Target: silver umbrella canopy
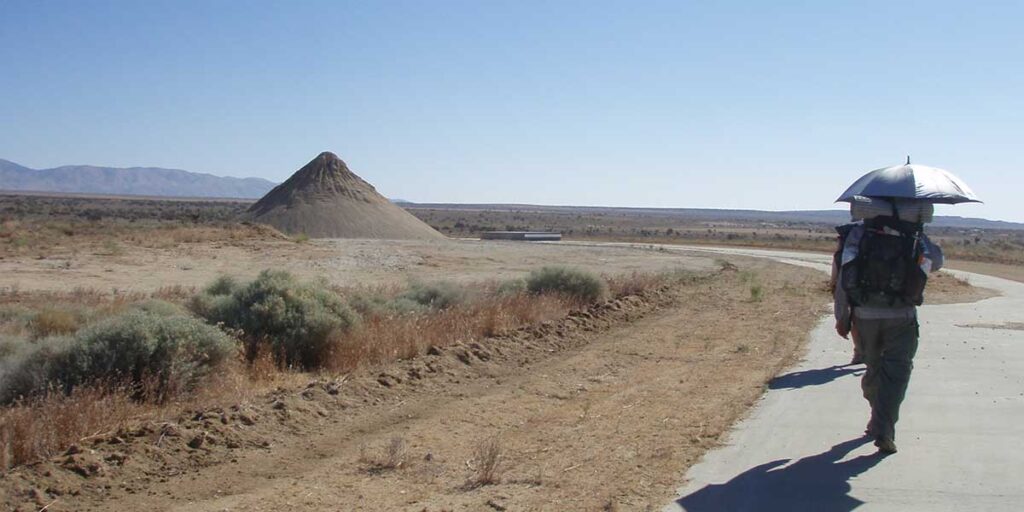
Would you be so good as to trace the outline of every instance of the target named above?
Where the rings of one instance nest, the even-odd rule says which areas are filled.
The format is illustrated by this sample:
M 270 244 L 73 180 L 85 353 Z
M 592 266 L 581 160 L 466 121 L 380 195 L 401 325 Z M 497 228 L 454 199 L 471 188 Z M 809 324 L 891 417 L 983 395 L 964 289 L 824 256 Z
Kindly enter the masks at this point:
M 952 204 L 981 201 L 968 185 L 948 171 L 942 169 L 910 163 L 909 156 L 906 164 L 874 170 L 866 174 L 856 181 L 838 198 L 836 202 L 853 202 L 856 196 L 914 199 L 934 203 Z

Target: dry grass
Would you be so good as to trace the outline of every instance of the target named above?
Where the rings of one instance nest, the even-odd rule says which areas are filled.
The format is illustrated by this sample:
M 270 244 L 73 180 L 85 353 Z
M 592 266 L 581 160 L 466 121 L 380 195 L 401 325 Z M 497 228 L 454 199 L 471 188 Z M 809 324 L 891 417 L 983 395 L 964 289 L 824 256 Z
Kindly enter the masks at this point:
M 41 338 L 53 335 L 69 334 L 77 331 L 80 326 L 80 319 L 73 313 L 67 310 L 51 308 L 47 308 L 38 312 L 30 323 L 31 332 L 35 338 Z
M 181 304 L 186 301 L 196 294 L 196 288 L 192 286 L 177 285 L 164 286 L 159 288 L 149 295 L 153 298 Z
M 233 363 L 208 381 L 203 388 L 178 400 L 165 402 L 138 400 L 138 389 L 98 384 L 76 387 L 68 396 L 57 391 L 0 409 L 0 470 L 54 456 L 62 452 L 72 445 L 99 436 L 108 435 L 144 422 L 172 420 L 187 411 L 216 407 L 224 407 L 249 402 L 260 394 L 283 385 L 297 385 L 295 374 L 275 372 L 272 378 L 254 379 L 249 368 Z
M 493 296 L 433 312 L 421 314 L 374 314 L 364 319 L 361 326 L 339 342 L 339 346 L 328 365 L 328 369 L 335 371 L 349 371 L 362 366 L 412 358 L 422 354 L 432 346 L 446 346 L 492 336 L 517 328 L 563 317 L 577 305 L 564 297 L 543 295 L 537 296 L 524 293 L 505 297 Z
M 167 397 L 147 397 L 145 390 L 94 385 L 77 387 L 70 395 L 55 392 L 0 409 L 0 468 L 7 468 L 54 455 L 87 437 L 118 431 L 130 422 L 173 418 L 184 410 L 238 404 L 283 383 L 295 383 L 305 375 L 282 367 L 268 348 L 246 362 L 241 350 L 224 370 L 207 379 L 197 390 L 164 401 Z M 559 294 L 497 293 L 498 283 L 480 283 L 472 299 L 445 309 L 409 313 L 379 312 L 366 314 L 359 328 L 338 337 L 337 346 L 323 369 L 335 372 L 348 372 L 362 367 L 415 357 L 435 346 L 447 346 L 499 335 L 508 331 L 562 318 L 585 305 Z M 25 306 L 27 311 L 37 308 L 35 332 L 53 334 L 76 329 L 82 320 L 60 309 L 46 309 L 46 304 L 91 308 L 90 319 L 100 318 L 153 296 L 181 300 L 193 292 L 192 288 L 168 287 L 149 295 L 100 292 L 83 288 L 69 292 L 21 293 L 13 289 L 0 293 L 0 304 L 13 303 Z M 474 456 L 474 485 L 486 485 L 498 481 L 501 444 L 494 438 L 481 444 Z M 666 284 L 669 274 L 637 274 L 612 279 L 614 296 L 634 295 Z M 404 440 L 392 440 L 374 465 L 390 470 L 405 465 L 406 451 Z M 397 294 L 398 288 L 375 291 Z
M 79 442 L 84 438 L 115 430 L 123 426 L 131 419 L 145 418 L 152 411 L 153 407 L 134 401 L 125 390 L 96 387 L 77 388 L 69 395 L 55 393 L 0 410 L 0 469 L 5 469 L 28 462 L 56 455 L 72 444 Z
M 70 304 L 83 307 L 114 306 L 121 306 L 146 299 L 148 295 L 143 293 L 114 290 L 103 291 L 95 288 L 78 287 L 68 291 L 24 291 L 14 288 L 0 289 L 0 303 L 7 304 L 16 303 L 40 308 L 57 304 Z
M 154 249 L 167 249 L 183 245 L 207 243 L 237 244 L 257 240 L 287 240 L 287 237 L 269 227 L 222 220 L 211 220 L 207 223 L 197 223 L 185 218 L 145 219 L 137 222 L 120 219 L 91 220 L 76 218 L 64 218 L 55 215 L 36 218 L 31 217 L 0 222 L 0 256 L 24 256 L 49 257 L 86 252 L 105 257 L 119 257 L 127 253 L 127 247 L 142 247 Z
M 400 437 L 396 436 L 391 438 L 387 445 L 382 448 L 379 454 L 373 455 L 368 454 L 365 446 L 360 448 L 360 462 L 366 465 L 369 472 L 380 472 L 390 470 L 400 469 L 406 465 L 408 457 L 408 450 L 406 441 Z
M 481 440 L 474 449 L 472 458 L 467 464 L 473 472 L 466 486 L 472 488 L 500 483 L 504 451 L 500 437 L 495 436 Z

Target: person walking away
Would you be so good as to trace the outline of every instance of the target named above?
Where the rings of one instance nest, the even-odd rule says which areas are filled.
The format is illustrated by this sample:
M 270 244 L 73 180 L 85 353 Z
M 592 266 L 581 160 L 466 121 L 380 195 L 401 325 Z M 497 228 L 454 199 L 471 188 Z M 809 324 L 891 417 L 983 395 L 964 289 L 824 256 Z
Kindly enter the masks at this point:
M 871 409 L 871 415 L 865 433 L 873 438 L 880 452 L 887 454 L 896 453 L 895 427 L 913 368 L 913 359 L 918 348 L 919 330 L 916 306 L 921 305 L 928 273 L 939 270 L 943 262 L 941 250 L 923 234 L 923 223 L 901 220 L 894 205 L 891 216 L 878 216 L 841 228 L 841 253 L 838 260 L 834 302 L 837 333 L 847 340 L 855 325 L 866 369 L 861 381 L 863 394 Z

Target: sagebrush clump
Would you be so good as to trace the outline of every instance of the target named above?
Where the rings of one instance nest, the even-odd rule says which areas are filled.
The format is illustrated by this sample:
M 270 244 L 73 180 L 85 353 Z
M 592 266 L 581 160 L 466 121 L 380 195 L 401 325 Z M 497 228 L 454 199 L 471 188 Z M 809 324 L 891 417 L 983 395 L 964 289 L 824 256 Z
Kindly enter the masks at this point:
M 398 299 L 405 299 L 414 303 L 434 309 L 447 309 L 465 302 L 467 298 L 467 294 L 465 289 L 453 283 L 445 281 L 425 284 L 423 283 L 413 283 L 407 291 L 401 295 Z
M 191 310 L 208 321 L 239 331 L 245 345 L 247 358 L 251 359 L 268 349 L 281 366 L 318 369 L 328 362 L 346 333 L 358 323 L 358 317 L 340 296 L 323 284 L 300 282 L 287 272 L 264 270 L 253 282 L 243 285 L 220 278 L 190 302 Z
M 527 279 L 526 285 L 529 292 L 538 294 L 547 293 L 559 293 L 586 303 L 595 303 L 603 300 L 607 297 L 608 289 L 606 282 L 600 277 L 589 272 L 578 269 L 565 267 L 545 267 L 531 273 Z
M 495 288 L 495 293 L 500 296 L 512 296 L 521 294 L 527 292 L 527 284 L 525 279 L 518 278 L 516 279 L 511 279 L 500 282 Z
M 21 345 L 17 351 L 4 359 L 0 375 L 0 401 L 9 402 L 21 396 L 31 396 L 57 390 L 68 392 L 80 385 L 100 382 L 135 387 L 143 398 L 159 401 L 192 388 L 204 377 L 226 360 L 235 350 L 235 342 L 222 331 L 193 317 L 150 312 L 140 309 L 132 309 L 79 330 L 72 336 L 53 336 Z

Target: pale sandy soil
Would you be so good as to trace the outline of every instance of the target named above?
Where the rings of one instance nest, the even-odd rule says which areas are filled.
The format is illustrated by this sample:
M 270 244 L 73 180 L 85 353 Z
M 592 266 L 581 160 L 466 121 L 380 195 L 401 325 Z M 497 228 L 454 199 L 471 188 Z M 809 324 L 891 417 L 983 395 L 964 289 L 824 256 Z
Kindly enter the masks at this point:
M 969 272 L 984 274 L 1020 282 L 1024 282 L 1024 266 L 985 262 L 959 261 L 954 260 L 949 262 L 947 266 L 952 269 L 961 270 Z
M 478 281 L 516 277 L 545 265 L 569 265 L 609 274 L 651 271 L 673 268 L 704 270 L 714 268 L 713 261 L 707 258 L 645 248 L 601 247 L 580 247 L 510 242 L 459 240 L 425 241 L 314 240 L 302 244 L 281 240 L 260 240 L 256 241 L 183 243 L 169 248 L 121 247 L 118 254 L 105 254 L 101 251 L 74 252 L 66 251 L 41 259 L 26 257 L 0 259 L 0 288 L 24 290 L 69 290 L 79 287 L 145 292 L 172 285 L 201 287 L 222 274 L 250 278 L 264 269 L 284 269 L 306 279 L 324 279 L 337 285 L 405 282 L 411 280 L 435 280 Z

